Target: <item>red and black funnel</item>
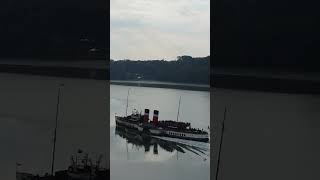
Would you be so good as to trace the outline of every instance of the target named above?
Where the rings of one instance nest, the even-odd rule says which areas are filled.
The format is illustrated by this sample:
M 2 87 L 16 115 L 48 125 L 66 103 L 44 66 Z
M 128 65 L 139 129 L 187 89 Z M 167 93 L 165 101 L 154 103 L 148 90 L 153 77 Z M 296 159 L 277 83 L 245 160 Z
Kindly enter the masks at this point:
M 156 126 L 158 124 L 158 120 L 159 112 L 158 110 L 154 110 L 153 115 L 153 122 Z
M 143 119 L 144 123 L 148 123 L 149 119 L 149 109 L 145 109 L 144 114 L 144 115 Z

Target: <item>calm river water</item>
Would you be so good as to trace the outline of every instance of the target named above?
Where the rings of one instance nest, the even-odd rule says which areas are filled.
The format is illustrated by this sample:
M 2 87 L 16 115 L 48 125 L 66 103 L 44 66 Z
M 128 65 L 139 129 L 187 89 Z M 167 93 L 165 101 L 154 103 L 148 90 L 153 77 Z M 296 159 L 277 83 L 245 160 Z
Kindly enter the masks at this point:
M 145 108 L 151 109 L 149 116 L 152 120 L 153 110 L 159 110 L 159 120 L 176 120 L 178 110 L 179 98 L 181 95 L 181 100 L 179 121 L 189 121 L 194 128 L 207 129 L 210 123 L 210 92 L 157 88 L 135 87 L 111 85 L 110 90 L 110 157 L 111 180 L 126 179 L 134 180 L 143 178 L 146 179 L 210 179 L 210 144 L 206 143 L 168 138 L 153 138 L 147 141 L 143 140 L 137 133 L 123 129 L 116 128 L 115 119 L 115 115 L 126 115 L 127 92 L 129 88 L 128 109 L 128 115 L 135 109 L 143 112 Z

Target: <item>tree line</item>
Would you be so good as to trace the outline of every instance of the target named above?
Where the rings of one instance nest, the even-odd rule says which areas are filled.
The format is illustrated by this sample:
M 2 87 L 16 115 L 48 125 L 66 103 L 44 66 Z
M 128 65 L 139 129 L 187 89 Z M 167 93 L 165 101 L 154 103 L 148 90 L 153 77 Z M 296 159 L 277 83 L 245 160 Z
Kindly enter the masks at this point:
M 110 80 L 138 80 L 155 81 L 159 81 L 181 83 L 204 84 L 210 84 L 210 56 L 204 57 L 178 56 L 176 60 L 171 61 L 159 60 L 148 60 L 144 61 L 138 60 L 116 60 L 118 61 L 110 60 Z

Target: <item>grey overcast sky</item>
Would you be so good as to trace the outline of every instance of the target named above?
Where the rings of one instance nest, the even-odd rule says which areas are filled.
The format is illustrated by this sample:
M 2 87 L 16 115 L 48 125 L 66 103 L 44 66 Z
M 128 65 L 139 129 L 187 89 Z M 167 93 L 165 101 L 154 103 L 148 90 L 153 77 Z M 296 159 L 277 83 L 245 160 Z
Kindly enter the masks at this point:
M 110 57 L 115 60 L 126 59 L 139 60 L 158 59 L 175 60 L 177 56 L 184 55 L 190 55 L 196 57 L 202 57 L 210 55 L 210 0 L 111 0 L 110 5 L 111 16 L 110 33 L 111 42 L 110 43 Z

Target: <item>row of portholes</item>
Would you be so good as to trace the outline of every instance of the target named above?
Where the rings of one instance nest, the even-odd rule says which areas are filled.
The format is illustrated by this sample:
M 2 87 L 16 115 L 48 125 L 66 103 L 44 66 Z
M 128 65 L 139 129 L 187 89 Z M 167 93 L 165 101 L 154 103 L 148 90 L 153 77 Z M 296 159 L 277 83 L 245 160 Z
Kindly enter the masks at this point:
M 185 136 L 185 134 L 175 133 L 169 132 L 169 135 L 174 135 Z

